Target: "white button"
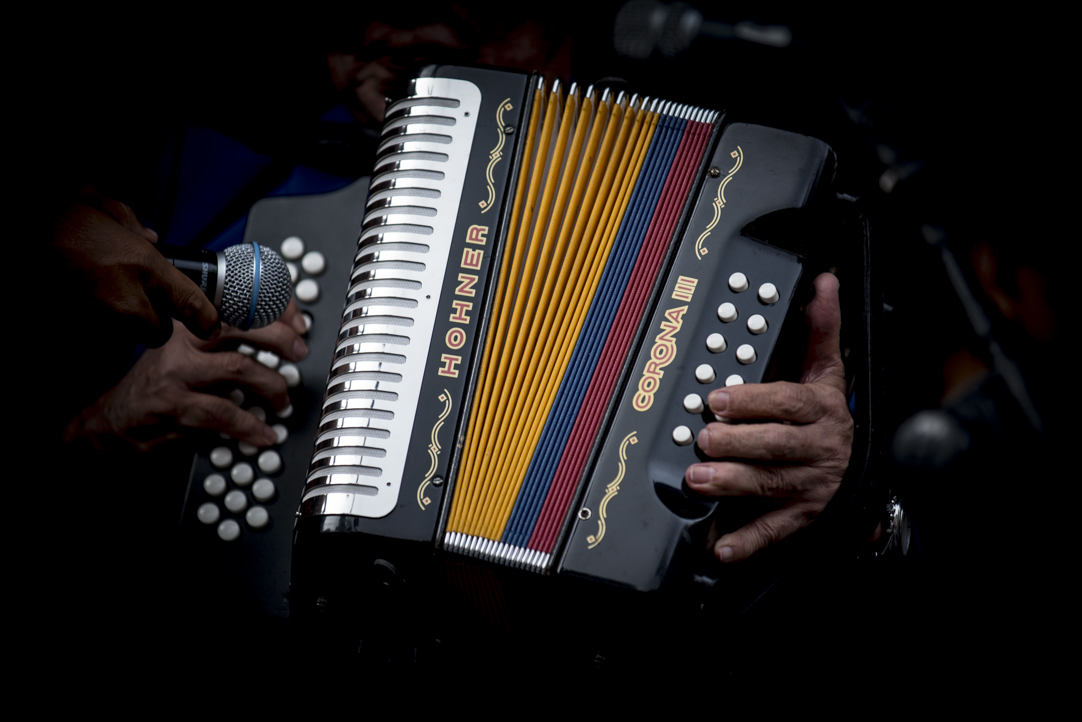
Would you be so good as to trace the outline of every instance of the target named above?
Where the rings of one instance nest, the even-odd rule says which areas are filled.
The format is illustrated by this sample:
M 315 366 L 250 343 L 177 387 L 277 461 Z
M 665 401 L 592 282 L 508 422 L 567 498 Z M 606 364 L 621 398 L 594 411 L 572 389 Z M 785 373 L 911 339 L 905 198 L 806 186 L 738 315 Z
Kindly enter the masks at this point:
M 277 416 L 282 419 L 286 419 L 290 417 L 294 411 L 293 407 L 290 403 L 286 408 L 276 412 Z
M 197 517 L 200 522 L 207 525 L 215 524 L 220 519 L 220 511 L 217 505 L 211 502 L 206 502 L 199 506 L 197 510 Z
M 281 256 L 288 260 L 295 260 L 301 257 L 305 251 L 305 246 L 304 242 L 300 237 L 292 236 L 284 240 L 280 247 Z
M 306 312 L 302 313 L 302 317 L 305 321 L 306 329 L 305 333 L 309 332 L 313 324 L 313 319 L 311 315 Z
M 275 450 L 268 450 L 261 453 L 258 458 L 257 463 L 260 469 L 265 473 L 270 474 L 274 474 L 281 470 L 282 464 L 280 455 Z
M 210 474 L 203 480 L 203 488 L 206 493 L 214 498 L 220 496 L 225 492 L 227 484 L 225 478 L 219 474 Z
M 727 302 L 719 305 L 717 312 L 718 318 L 723 322 L 728 323 L 736 320 L 738 316 L 736 307 L 731 303 Z
M 736 374 L 732 374 L 726 378 L 725 382 L 725 386 L 731 386 L 740 385 L 744 383 L 743 379 L 740 375 Z
M 319 297 L 319 286 L 317 282 L 312 279 L 305 279 L 296 284 L 295 293 L 298 300 L 307 303 L 315 302 Z
M 295 285 L 298 281 L 300 272 L 297 265 L 291 261 L 287 261 L 286 264 L 291 280 L 291 283 Z
M 314 275 L 319 275 L 326 269 L 326 261 L 324 255 L 317 251 L 311 251 L 304 256 L 301 262 L 301 267 L 307 274 Z
M 707 337 L 706 344 L 708 349 L 713 353 L 720 353 L 726 350 L 727 346 L 725 338 L 719 333 L 712 333 Z
M 736 352 L 737 359 L 740 363 L 745 365 L 753 363 L 758 358 L 755 349 L 749 344 L 744 344 L 739 346 Z
M 247 410 L 261 422 L 266 422 L 267 415 L 265 409 L 259 406 L 253 406 Z
M 288 387 L 292 388 L 298 386 L 301 380 L 300 372 L 297 366 L 291 363 L 285 363 L 280 366 L 278 370 L 284 377 Z
M 716 376 L 714 369 L 708 364 L 700 364 L 695 371 L 695 376 L 698 382 L 705 384 L 713 382 L 715 380 Z
M 269 514 L 265 508 L 258 506 L 254 506 L 247 511 L 245 516 L 245 520 L 252 529 L 262 529 L 269 523 Z
M 232 464 L 233 458 L 232 452 L 228 447 L 220 446 L 212 450 L 210 454 L 210 460 L 212 465 L 220 469 L 224 469 Z
M 280 363 L 280 357 L 272 352 L 266 351 L 259 351 L 255 357 L 258 362 L 272 369 L 277 369 Z
M 226 507 L 230 512 L 237 513 L 244 511 L 247 507 L 247 498 L 243 492 L 238 490 L 232 490 L 225 496 L 224 503 Z
M 238 443 L 238 447 L 241 454 L 248 457 L 255 456 L 258 452 L 259 448 L 247 442 L 242 441 Z
M 742 272 L 736 272 L 731 275 L 728 282 L 730 290 L 737 293 L 742 292 L 748 289 L 749 285 L 747 277 Z
M 704 405 L 702 397 L 698 394 L 693 393 L 686 396 L 683 401 L 683 406 L 687 412 L 697 414 L 702 413 L 704 409 Z
M 682 425 L 675 428 L 672 433 L 672 437 L 674 442 L 679 445 L 684 446 L 691 444 L 694 439 L 694 437 L 689 427 Z
M 241 462 L 233 466 L 230 472 L 230 477 L 237 486 L 246 486 L 252 482 L 254 478 L 254 471 L 251 465 L 245 462 Z
M 237 351 L 243 355 L 250 356 L 254 354 L 256 350 L 255 348 L 247 344 L 241 344 L 238 346 Z
M 217 533 L 220 539 L 227 542 L 236 540 L 240 536 L 241 530 L 239 525 L 234 519 L 226 519 L 220 523 L 217 529 Z
M 220 432 L 219 434 L 220 438 L 227 441 L 231 439 L 232 437 L 228 434 L 224 432 Z
M 766 320 L 761 314 L 754 314 L 748 319 L 747 326 L 749 332 L 756 335 L 764 333 L 768 327 Z
M 255 499 L 260 502 L 266 502 L 274 497 L 276 490 L 274 483 L 270 479 L 264 478 L 260 478 L 252 485 L 252 493 Z
M 764 283 L 759 287 L 758 296 L 761 302 L 768 304 L 774 304 L 780 299 L 777 289 L 773 283 Z
M 233 389 L 229 394 L 229 398 L 235 405 L 240 406 L 244 401 L 244 396 L 243 392 L 239 389 Z
M 289 436 L 288 429 L 282 424 L 275 424 L 271 427 L 276 435 L 276 443 L 281 444 L 285 443 Z

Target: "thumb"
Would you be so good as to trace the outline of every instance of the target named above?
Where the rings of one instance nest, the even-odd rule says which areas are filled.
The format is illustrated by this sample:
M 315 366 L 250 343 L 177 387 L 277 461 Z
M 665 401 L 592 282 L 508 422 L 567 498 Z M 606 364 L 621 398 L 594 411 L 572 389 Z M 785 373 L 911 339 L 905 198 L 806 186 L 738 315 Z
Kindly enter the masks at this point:
M 814 280 L 815 296 L 805 309 L 805 317 L 809 327 L 809 342 L 801 383 L 827 382 L 845 392 L 845 377 L 840 348 L 841 315 L 838 280 L 832 273 L 822 273 Z

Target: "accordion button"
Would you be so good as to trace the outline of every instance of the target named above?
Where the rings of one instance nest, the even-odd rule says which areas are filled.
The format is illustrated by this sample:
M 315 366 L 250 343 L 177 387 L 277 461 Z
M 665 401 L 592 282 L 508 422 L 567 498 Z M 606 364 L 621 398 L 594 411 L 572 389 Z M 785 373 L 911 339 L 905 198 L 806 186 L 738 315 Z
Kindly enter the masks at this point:
M 728 282 L 730 290 L 737 293 L 745 291 L 748 289 L 749 285 L 746 275 L 740 272 L 736 272 L 731 275 Z
M 766 320 L 761 314 L 754 314 L 748 319 L 747 326 L 749 332 L 756 335 L 764 333 L 769 328 Z
M 289 435 L 288 430 L 283 424 L 275 424 L 271 427 L 276 435 L 276 444 L 283 444 L 287 440 Z
M 254 506 L 247 511 L 245 516 L 245 520 L 251 529 L 261 529 L 267 526 L 269 519 L 269 515 L 266 509 L 260 506 Z
M 244 511 L 248 506 L 247 498 L 243 492 L 238 490 L 232 490 L 225 496 L 224 503 L 227 509 L 233 513 L 239 513 Z
M 282 464 L 280 455 L 276 451 L 268 450 L 261 453 L 258 459 L 257 463 L 260 469 L 265 473 L 270 474 L 274 474 L 281 470 Z
M 296 284 L 295 290 L 295 294 L 298 300 L 307 303 L 312 303 L 319 299 L 320 291 L 318 283 L 312 279 L 305 279 Z
M 236 540 L 240 535 L 241 530 L 239 525 L 234 519 L 227 519 L 218 524 L 217 533 L 220 539 L 227 542 Z
M 706 344 L 709 351 L 713 353 L 720 353 L 725 351 L 727 347 L 726 339 L 719 333 L 712 333 L 707 337 Z
M 258 447 L 246 442 L 242 441 L 238 443 L 238 448 L 242 455 L 249 457 L 255 456 L 258 452 Z
M 229 467 L 232 463 L 233 459 L 232 451 L 227 447 L 221 446 L 213 449 L 210 454 L 210 460 L 213 466 L 222 469 Z
M 690 428 L 684 425 L 680 425 L 675 428 L 672 433 L 672 437 L 674 442 L 679 445 L 684 446 L 691 444 L 694 439 L 694 436 Z
M 758 293 L 759 300 L 766 304 L 774 304 L 780 299 L 779 294 L 777 289 L 773 283 L 765 283 L 760 286 Z
M 739 346 L 736 352 L 737 359 L 740 363 L 745 365 L 750 364 L 756 361 L 757 357 L 755 349 L 749 344 L 744 344 Z
M 229 392 L 229 397 L 235 405 L 240 406 L 244 401 L 244 392 L 236 388 Z
M 744 383 L 743 379 L 740 375 L 736 374 L 732 374 L 726 378 L 725 382 L 725 386 L 731 386 L 740 385 Z
M 290 276 L 291 282 L 294 286 L 298 281 L 300 272 L 296 264 L 287 260 L 286 265 Z
M 301 262 L 302 269 L 309 275 L 319 275 L 326 269 L 326 261 L 324 255 L 317 251 L 311 251 L 304 256 Z
M 704 384 L 713 382 L 715 380 L 716 376 L 714 369 L 708 364 L 700 364 L 695 371 L 695 376 L 698 382 Z
M 207 525 L 216 524 L 220 517 L 220 511 L 217 505 L 211 502 L 206 502 L 199 506 L 197 510 L 197 517 L 200 522 Z
M 250 464 L 243 462 L 237 464 L 231 469 L 230 476 L 235 484 L 242 487 L 250 484 L 254 478 L 254 472 Z
M 296 365 L 289 363 L 284 363 L 278 370 L 285 379 L 288 387 L 292 388 L 298 386 L 301 380 L 300 371 Z
M 255 348 L 247 344 L 241 344 L 238 346 L 237 351 L 242 354 L 248 356 L 252 356 L 256 352 Z
M 267 418 L 265 409 L 259 406 L 253 406 L 246 410 L 262 422 L 265 422 Z
M 225 478 L 219 474 L 210 474 L 203 480 L 203 489 L 209 496 L 216 497 L 220 496 L 225 492 L 227 484 Z
M 304 319 L 306 327 L 306 333 L 311 330 L 313 323 L 313 319 L 311 315 L 307 313 L 302 313 L 302 318 Z
M 305 251 L 305 244 L 303 240 L 296 236 L 292 236 L 285 239 L 280 246 L 280 250 L 281 256 L 287 260 L 296 260 L 302 257 Z
M 261 478 L 254 483 L 252 489 L 252 493 L 256 500 L 260 502 L 266 502 L 273 498 L 276 492 L 276 488 L 273 482 L 269 479 L 265 478 Z
M 698 394 L 691 393 L 684 397 L 683 404 L 685 410 L 690 413 L 697 414 L 702 413 L 704 409 L 704 403 L 702 397 Z
M 738 316 L 737 310 L 733 303 L 725 302 L 718 307 L 717 313 L 718 319 L 725 323 L 728 323 L 736 320 Z
M 291 403 L 283 409 L 276 412 L 277 416 L 281 419 L 285 419 L 289 418 L 292 414 L 294 409 Z
M 266 351 L 258 351 L 255 357 L 258 362 L 272 369 L 277 369 L 280 363 L 280 357 L 272 352 Z

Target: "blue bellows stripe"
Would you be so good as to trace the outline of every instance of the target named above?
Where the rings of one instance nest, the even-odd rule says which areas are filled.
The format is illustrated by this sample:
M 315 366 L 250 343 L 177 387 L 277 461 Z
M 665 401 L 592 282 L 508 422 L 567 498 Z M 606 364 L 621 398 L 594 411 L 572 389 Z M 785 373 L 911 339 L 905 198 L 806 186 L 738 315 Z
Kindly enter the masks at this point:
M 246 322 L 242 330 L 246 331 L 250 329 L 252 324 L 257 306 L 260 278 L 261 265 L 260 246 L 256 243 L 252 243 L 254 255 L 253 259 L 254 265 L 254 273 L 252 294 L 250 306 Z

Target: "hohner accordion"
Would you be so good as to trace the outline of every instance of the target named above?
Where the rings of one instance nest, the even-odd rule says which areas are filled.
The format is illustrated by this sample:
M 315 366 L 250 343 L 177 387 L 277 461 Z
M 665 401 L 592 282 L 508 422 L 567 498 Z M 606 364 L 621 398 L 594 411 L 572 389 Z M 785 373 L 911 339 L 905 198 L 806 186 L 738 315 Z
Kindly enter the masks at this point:
M 427 66 L 389 101 L 295 534 L 294 579 L 305 576 L 314 553 L 344 555 L 339 573 L 348 573 L 351 544 L 390 559 L 395 548 L 473 557 L 493 565 L 591 579 L 638 590 L 655 590 L 670 578 L 717 512 L 718 501 L 694 497 L 682 483 L 686 468 L 702 458 L 694 437 L 712 418 L 705 402 L 711 388 L 773 379 L 784 362 L 782 330 L 808 299 L 816 265 L 816 239 L 755 229 L 787 226 L 763 221 L 837 200 L 831 188 L 836 158 L 828 144 L 804 135 L 730 120 L 717 111 L 613 92 L 545 84 L 538 76 L 476 67 Z

